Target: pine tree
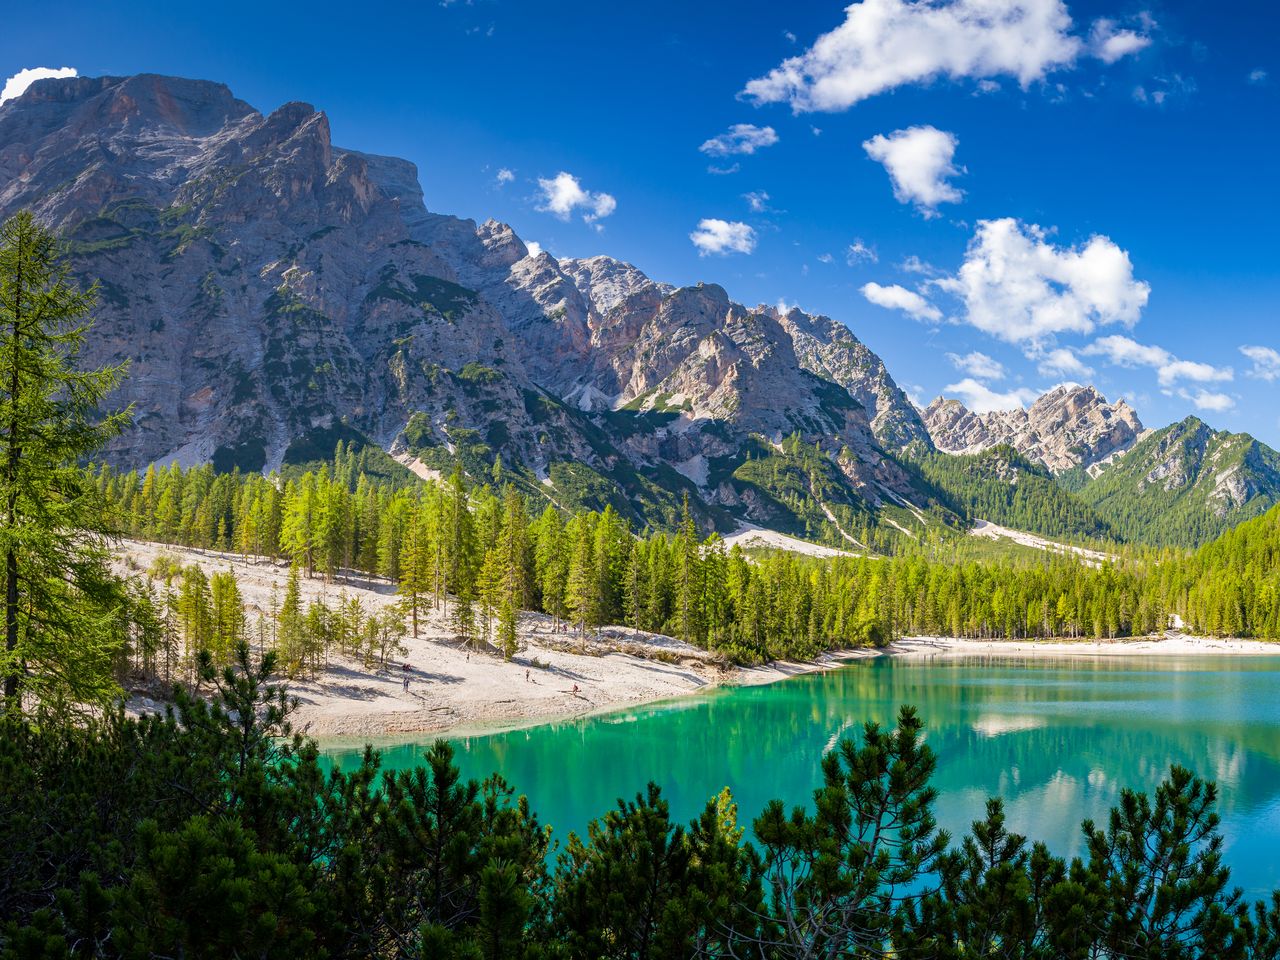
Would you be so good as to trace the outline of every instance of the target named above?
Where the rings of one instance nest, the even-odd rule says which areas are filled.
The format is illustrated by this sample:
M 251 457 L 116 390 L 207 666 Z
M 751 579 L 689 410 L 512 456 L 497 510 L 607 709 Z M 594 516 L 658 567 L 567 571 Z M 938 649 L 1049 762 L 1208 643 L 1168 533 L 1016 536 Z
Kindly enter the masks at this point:
M 303 664 L 305 640 L 305 624 L 301 601 L 298 563 L 291 566 L 284 597 L 277 619 L 277 646 L 282 664 L 288 674 L 297 673 Z
M 535 572 L 542 609 L 553 617 L 553 625 L 558 628 L 558 621 L 566 617 L 565 595 L 568 566 L 563 526 L 559 514 L 554 507 L 548 506 L 539 520 L 535 556 Z
M 475 637 L 475 626 L 472 596 L 469 590 L 465 590 L 457 596 L 451 618 L 454 628 L 456 640 L 465 645 L 470 645 Z
M 598 626 L 599 596 L 599 583 L 594 554 L 594 540 L 590 526 L 584 517 L 577 517 L 566 531 L 572 542 L 572 554 L 569 566 L 566 590 L 566 607 L 577 624 L 580 639 L 585 645 L 585 633 L 587 626 Z
M 229 662 L 240 644 L 247 641 L 247 625 L 242 597 L 234 574 L 228 570 L 214 575 L 210 578 L 211 598 L 212 640 L 210 647 L 216 663 L 221 666 Z
M 0 532 L 0 555 L 3 559 L 5 638 L 0 663 L 6 709 L 20 709 L 23 696 L 103 702 L 116 690 L 111 673 L 121 642 L 113 620 L 123 605 L 123 592 L 108 566 L 109 514 L 78 462 L 121 432 L 129 422 L 130 410 L 99 415 L 108 394 L 121 382 L 124 365 L 84 371 L 78 364 L 97 290 L 81 291 L 73 284 L 56 239 L 24 211 L 0 226 L 0 506 L 4 519 Z

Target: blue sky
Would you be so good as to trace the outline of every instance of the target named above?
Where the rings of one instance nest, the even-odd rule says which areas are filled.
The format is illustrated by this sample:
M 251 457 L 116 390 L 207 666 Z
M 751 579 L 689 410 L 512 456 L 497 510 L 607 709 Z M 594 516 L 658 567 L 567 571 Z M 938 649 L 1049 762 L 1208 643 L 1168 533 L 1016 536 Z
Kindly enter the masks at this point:
M 31 67 L 72 67 L 86 75 L 158 72 L 220 80 L 262 111 L 302 99 L 327 111 L 338 144 L 416 161 L 430 209 L 481 219 L 495 216 L 556 255 L 610 254 L 671 283 L 714 281 L 747 304 L 785 302 L 838 318 L 885 358 L 895 378 L 921 401 L 946 391 L 980 406 L 1012 405 L 1063 379 L 1093 382 L 1112 398 L 1127 396 L 1150 427 L 1196 413 L 1211 423 L 1280 444 L 1280 279 L 1274 226 L 1279 217 L 1280 11 L 1274 4 L 1047 0 L 864 0 L 859 3 L 602 3 L 439 0 L 415 5 L 68 3 L 52 19 L 30 4 L 9 12 L 0 44 L 0 77 Z M 978 8 L 1010 16 L 979 19 Z

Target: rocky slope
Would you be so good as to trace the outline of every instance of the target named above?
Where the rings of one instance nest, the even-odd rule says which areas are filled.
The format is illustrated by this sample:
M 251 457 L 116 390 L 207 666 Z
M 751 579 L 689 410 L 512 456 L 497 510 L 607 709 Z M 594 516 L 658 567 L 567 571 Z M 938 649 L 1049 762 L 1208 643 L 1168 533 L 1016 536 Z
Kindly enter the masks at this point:
M 1091 505 L 1119 536 L 1132 541 L 1164 545 L 1192 546 L 1209 541 L 1233 525 L 1265 512 L 1280 499 L 1280 454 L 1251 436 L 1214 430 L 1194 416 L 1150 434 L 1095 476 L 1087 479 L 1081 473 L 1063 478 L 1079 484 L 1078 496 Z
M 1079 467 L 1089 468 L 1132 447 L 1145 430 L 1136 413 L 1123 399 L 1111 405 L 1093 386 L 1061 385 L 1038 398 L 1029 408 L 974 414 L 956 400 L 937 397 L 924 412 L 924 423 L 937 449 L 949 453 L 976 453 L 1005 444 L 1057 474 Z
M 782 440 L 794 435 L 823 458 L 824 488 L 805 492 L 830 516 L 832 505 L 866 513 L 916 497 L 912 478 L 891 453 L 906 442 L 928 440 L 920 418 L 875 355 L 833 320 L 736 304 L 715 284 L 675 289 L 606 256 L 559 262 L 544 252 L 534 255 L 506 224 L 464 220 L 426 210 L 414 165 L 335 146 L 324 113 L 295 102 L 264 116 L 218 83 L 146 75 L 42 80 L 0 108 L 0 217 L 26 206 L 69 239 L 75 272 L 101 282 L 101 301 L 88 358 L 133 363 L 122 399 L 136 403 L 138 425 L 109 452 L 116 462 L 130 467 L 171 460 L 270 470 L 340 439 L 368 442 L 437 468 L 459 461 L 477 480 L 502 467 L 505 476 L 563 505 L 614 505 L 642 521 L 669 522 L 686 492 L 707 522 L 776 521 L 795 498 L 769 486 L 786 468 L 746 470 L 749 450 L 792 459 Z

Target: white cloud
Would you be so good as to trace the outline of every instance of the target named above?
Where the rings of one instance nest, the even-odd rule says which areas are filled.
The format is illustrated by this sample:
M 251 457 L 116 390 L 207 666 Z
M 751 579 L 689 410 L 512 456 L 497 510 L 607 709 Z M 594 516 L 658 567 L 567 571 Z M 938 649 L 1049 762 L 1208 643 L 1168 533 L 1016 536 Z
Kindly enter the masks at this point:
M 536 241 L 525 241 L 525 245 L 527 249 L 529 257 L 538 257 L 543 251 L 541 244 Z
M 980 221 L 957 275 L 933 280 L 931 284 L 958 297 L 965 305 L 965 319 L 972 325 L 1002 340 L 1039 346 L 1060 332 L 1090 333 L 1100 324 L 1120 323 L 1130 327 L 1136 323 L 1151 291 L 1147 283 L 1134 280 L 1132 264 L 1127 253 L 1106 237 L 1097 234 L 1080 247 L 1058 247 L 1047 241 L 1047 230 L 1006 218 Z
M 966 378 L 957 383 L 948 385 L 944 389 L 944 395 L 949 395 L 959 398 L 970 411 L 977 413 L 984 413 L 999 410 L 1011 410 L 1025 407 L 1036 399 L 1039 395 L 1036 391 L 1028 388 L 1017 388 L 1003 393 L 994 391 L 986 385 L 972 378 Z
M 1093 375 L 1094 370 L 1079 359 L 1073 351 L 1067 348 L 1056 348 L 1049 351 L 1040 357 L 1037 369 L 1042 376 L 1049 377 L 1085 379 Z
M 1099 18 L 1093 22 L 1090 34 L 1089 45 L 1092 54 L 1107 64 L 1112 64 L 1126 56 L 1137 52 L 1151 45 L 1152 39 L 1148 34 L 1129 29 L 1120 29 L 1114 20 L 1107 18 Z M 1154 26 L 1153 22 L 1147 17 L 1144 27 Z
M 861 144 L 869 157 L 885 166 L 892 183 L 895 197 L 902 203 L 914 203 L 927 215 L 935 215 L 938 204 L 960 202 L 964 194 L 946 181 L 961 172 L 952 163 L 958 141 L 954 134 L 925 125 L 898 130 L 887 136 L 879 134 Z
M 78 75 L 76 68 L 68 67 L 55 68 L 43 67 L 22 69 L 7 79 L 0 95 L 0 104 L 21 96 L 32 83 L 39 79 L 74 77 Z
M 698 249 L 701 256 L 735 253 L 751 254 L 755 248 L 756 244 L 755 230 L 749 225 L 741 222 L 731 222 L 714 218 L 705 218 L 700 221 L 696 230 L 689 234 L 689 238 Z
M 818 255 L 817 259 L 824 264 L 829 264 L 834 262 L 834 256 L 830 253 L 825 253 Z
M 1012 75 L 1025 88 L 1058 67 L 1070 67 L 1086 49 L 1082 40 L 1069 32 L 1073 23 L 1063 0 L 864 0 L 847 5 L 844 23 L 818 38 L 810 49 L 785 61 L 765 76 L 748 82 L 742 94 L 757 103 L 788 102 L 795 112 L 844 110 L 867 98 L 905 84 L 924 82 L 937 77 L 983 79 Z
M 751 211 L 757 213 L 761 213 L 769 211 L 768 201 L 772 198 L 766 191 L 755 191 L 743 195 L 743 199 L 746 200 Z
M 1007 372 L 1003 365 L 992 357 L 977 351 L 964 355 L 960 355 L 953 353 L 946 353 L 947 358 L 958 370 L 980 380 L 1000 380 L 1005 378 Z
M 1157 371 L 1157 378 L 1162 387 L 1171 387 L 1180 380 L 1189 380 L 1202 383 L 1209 382 L 1230 381 L 1234 379 L 1234 371 L 1230 368 L 1220 368 L 1207 363 L 1179 359 L 1163 348 L 1155 345 L 1145 345 L 1123 336 L 1114 335 L 1101 338 L 1083 349 L 1084 354 L 1092 356 L 1102 356 L 1115 365 L 1130 368 L 1141 366 L 1149 367 Z
M 857 238 L 846 248 L 846 262 L 850 267 L 863 263 L 878 263 L 878 255 L 873 247 L 868 246 L 861 238 Z
M 542 194 L 542 203 L 536 208 L 540 211 L 551 213 L 563 221 L 568 221 L 576 209 L 584 211 L 581 219 L 590 225 L 616 211 L 616 199 L 608 193 L 594 193 L 584 189 L 577 177 L 562 171 L 552 179 L 539 178 L 537 182 Z
M 753 124 L 740 123 L 734 125 L 725 133 L 707 140 L 699 147 L 700 151 L 710 156 L 726 156 L 738 154 L 750 155 L 763 148 L 776 144 L 779 138 L 775 130 L 770 126 L 759 127 Z
M 942 316 L 941 311 L 919 294 L 896 284 L 884 286 L 874 282 L 869 282 L 861 287 L 860 291 L 867 300 L 876 305 L 890 309 L 900 310 L 917 320 L 937 322 Z
M 922 260 L 917 255 L 908 255 L 899 266 L 900 270 L 907 273 L 918 274 L 928 276 L 935 276 L 940 271 L 931 264 Z
M 1268 71 L 1264 69 L 1259 68 L 1251 71 L 1248 75 L 1247 79 L 1250 84 L 1259 85 L 1265 83 L 1269 76 Z
M 1246 346 L 1240 347 L 1240 352 L 1253 362 L 1253 367 L 1248 376 L 1270 382 L 1280 379 L 1280 351 L 1264 346 Z
M 513 182 L 516 178 L 514 171 L 505 167 L 500 169 L 496 175 L 496 182 L 498 186 L 502 186 L 508 183 Z
M 719 167 L 715 165 L 708 165 L 707 172 L 714 175 L 731 175 L 737 173 L 740 169 L 740 164 L 736 162 L 726 167 Z
M 1193 393 L 1184 389 L 1178 391 L 1179 396 L 1192 402 L 1197 409 L 1218 412 L 1225 412 L 1235 407 L 1235 400 L 1227 394 L 1199 389 Z

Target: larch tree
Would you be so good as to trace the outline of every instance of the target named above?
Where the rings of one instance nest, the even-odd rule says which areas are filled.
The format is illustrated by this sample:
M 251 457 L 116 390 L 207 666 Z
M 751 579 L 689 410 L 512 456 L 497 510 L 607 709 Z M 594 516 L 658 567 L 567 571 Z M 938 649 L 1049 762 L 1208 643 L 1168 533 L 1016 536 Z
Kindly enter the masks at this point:
M 130 409 L 102 412 L 108 396 L 122 382 L 124 364 L 86 370 L 80 363 L 97 289 L 81 290 L 71 278 L 57 239 L 24 211 L 0 226 L 0 508 L 5 513 L 0 538 L 4 585 L 4 643 L 0 663 L 6 710 L 21 708 L 25 696 L 47 701 L 104 702 L 117 692 L 111 671 L 122 635 L 115 623 L 126 603 L 120 584 L 109 568 L 110 513 L 80 463 L 124 429 L 130 421 Z

